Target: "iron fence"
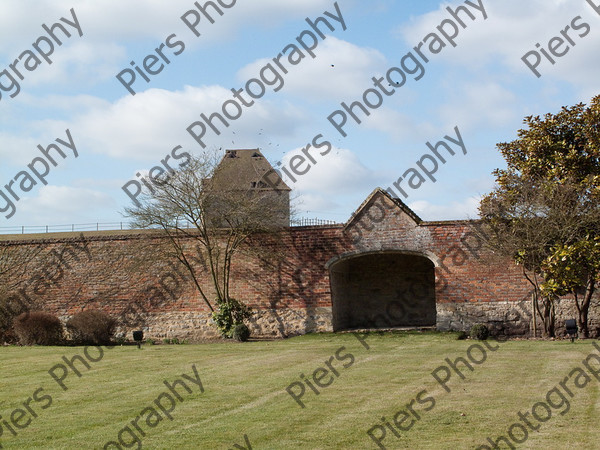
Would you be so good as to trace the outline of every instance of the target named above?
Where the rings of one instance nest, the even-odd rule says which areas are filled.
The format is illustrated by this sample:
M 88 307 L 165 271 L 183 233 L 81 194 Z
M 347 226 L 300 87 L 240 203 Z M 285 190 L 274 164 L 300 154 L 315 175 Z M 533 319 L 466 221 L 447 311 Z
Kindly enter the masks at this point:
M 4 227 L 0 227 L 0 234 L 41 234 L 67 232 L 96 231 L 114 231 L 131 229 L 130 223 L 125 222 L 98 222 L 94 223 L 75 224 L 55 225 L 39 225 Z M 337 221 L 315 218 L 298 218 L 290 221 L 290 226 L 295 227 L 302 226 L 335 225 Z

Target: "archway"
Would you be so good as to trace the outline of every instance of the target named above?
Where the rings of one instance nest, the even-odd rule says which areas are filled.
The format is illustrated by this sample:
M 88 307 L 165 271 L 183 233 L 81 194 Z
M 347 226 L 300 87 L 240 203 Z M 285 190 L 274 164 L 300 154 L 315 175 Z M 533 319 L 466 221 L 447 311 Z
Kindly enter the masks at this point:
M 379 252 L 348 256 L 332 263 L 329 268 L 332 298 L 333 320 L 333 331 L 360 328 L 383 328 L 425 326 L 434 326 L 436 322 L 435 283 L 434 264 L 430 259 L 420 254 L 403 252 Z

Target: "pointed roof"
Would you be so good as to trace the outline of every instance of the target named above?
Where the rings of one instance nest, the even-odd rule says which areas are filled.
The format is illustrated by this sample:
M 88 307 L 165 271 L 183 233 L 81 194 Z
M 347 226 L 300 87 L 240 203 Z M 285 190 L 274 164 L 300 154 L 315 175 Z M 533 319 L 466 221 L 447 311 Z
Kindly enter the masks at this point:
M 271 189 L 287 191 L 292 191 L 285 183 L 258 148 L 254 149 L 228 149 L 218 166 L 215 175 L 217 179 L 221 179 L 230 187 L 246 190 L 251 188 L 260 189 Z M 269 184 L 262 180 L 268 172 L 268 176 Z
M 353 213 L 344 226 L 345 230 L 362 215 L 364 211 L 368 210 L 371 205 L 374 204 L 377 199 L 382 197 L 382 196 L 392 202 L 395 206 L 409 217 L 418 225 L 424 221 L 401 200 L 399 198 L 393 197 L 386 191 L 379 187 L 378 187 L 371 192 L 371 193 Z

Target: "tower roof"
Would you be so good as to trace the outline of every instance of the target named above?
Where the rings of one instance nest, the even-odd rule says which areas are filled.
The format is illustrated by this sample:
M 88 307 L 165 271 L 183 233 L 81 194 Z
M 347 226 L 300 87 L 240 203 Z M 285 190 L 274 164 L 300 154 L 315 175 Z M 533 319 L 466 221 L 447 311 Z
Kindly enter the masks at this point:
M 228 149 L 216 170 L 214 178 L 218 184 L 226 183 L 229 188 L 237 188 L 246 190 L 251 188 L 260 189 L 273 189 L 278 190 L 291 191 L 258 148 L 256 149 Z M 263 177 L 269 172 L 269 185 L 263 181 Z

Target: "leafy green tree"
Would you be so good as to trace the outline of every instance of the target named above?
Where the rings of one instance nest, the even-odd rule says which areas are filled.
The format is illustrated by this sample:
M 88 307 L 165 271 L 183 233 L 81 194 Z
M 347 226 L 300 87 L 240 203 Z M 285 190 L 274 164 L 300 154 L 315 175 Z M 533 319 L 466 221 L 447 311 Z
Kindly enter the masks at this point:
M 534 301 L 536 310 L 544 324 L 544 330 L 547 335 L 554 336 L 554 300 L 559 291 L 550 289 L 545 279 L 551 258 L 558 249 L 574 245 L 579 242 L 596 239 L 600 234 L 600 95 L 591 100 L 589 107 L 581 103 L 571 107 L 563 107 L 560 113 L 526 117 L 524 121 L 526 127 L 518 131 L 516 140 L 496 145 L 507 163 L 507 168 L 495 170 L 496 188 L 483 198 L 480 204 L 479 211 L 487 230 L 487 243 L 497 254 L 511 258 L 523 268 L 523 274 L 535 289 Z M 588 303 L 582 302 L 581 318 L 587 318 Z M 576 258 L 573 263 L 581 262 Z
M 561 296 L 569 294 L 573 295 L 578 313 L 578 326 L 581 337 L 589 338 L 588 321 L 588 313 L 591 300 L 596 288 L 596 284 L 600 276 L 600 236 L 593 239 L 588 237 L 569 245 L 561 245 L 555 248 L 553 253 L 545 260 L 542 266 L 545 279 L 541 286 L 542 292 L 552 295 Z

